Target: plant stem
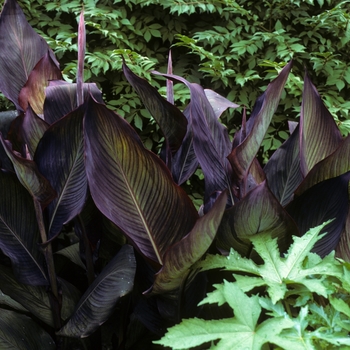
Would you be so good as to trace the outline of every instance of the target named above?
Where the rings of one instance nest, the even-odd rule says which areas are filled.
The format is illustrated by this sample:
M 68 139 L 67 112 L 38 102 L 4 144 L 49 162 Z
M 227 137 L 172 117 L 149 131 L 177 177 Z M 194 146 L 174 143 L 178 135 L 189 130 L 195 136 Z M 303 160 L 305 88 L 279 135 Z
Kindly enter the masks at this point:
M 47 266 L 51 291 L 52 295 L 49 294 L 50 298 L 51 307 L 53 315 L 54 323 L 56 329 L 60 329 L 62 325 L 61 324 L 60 309 L 61 301 L 60 303 L 61 298 L 58 291 L 58 287 L 54 264 L 52 247 L 51 243 L 47 243 L 47 236 L 44 223 L 41 206 L 39 202 L 34 197 L 34 205 L 41 238 L 43 244 L 45 244 L 44 250 L 44 254 Z

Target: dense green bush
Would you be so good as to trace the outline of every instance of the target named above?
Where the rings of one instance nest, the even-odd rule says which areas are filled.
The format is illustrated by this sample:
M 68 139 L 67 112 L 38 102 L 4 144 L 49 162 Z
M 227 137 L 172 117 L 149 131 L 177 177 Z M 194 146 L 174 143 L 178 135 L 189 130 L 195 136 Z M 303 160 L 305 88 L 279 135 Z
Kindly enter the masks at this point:
M 253 103 L 269 82 L 293 56 L 295 62 L 294 71 L 285 88 L 290 97 L 283 102 L 263 142 L 263 151 L 266 161 L 267 151 L 276 149 L 286 137 L 286 120 L 298 118 L 302 88 L 301 77 L 305 66 L 314 74 L 312 78 L 327 106 L 339 124 L 342 132 L 346 135 L 349 129 L 348 114 L 349 104 L 345 97 L 349 95 L 350 69 L 347 63 L 350 36 L 349 17 L 346 1 L 325 0 L 275 0 L 249 1 L 215 0 L 192 2 L 185 1 L 129 0 L 123 1 L 113 0 L 84 0 L 87 29 L 87 49 L 86 78 L 99 83 L 102 88 L 107 104 L 115 109 L 136 127 L 147 147 L 154 150 L 161 137 L 152 118 L 121 74 L 121 53 L 128 57 L 127 63 L 133 71 L 146 79 L 150 78 L 149 69 L 166 70 L 168 51 L 172 46 L 174 62 L 174 73 L 182 76 L 193 82 L 200 82 L 204 87 L 209 86 L 233 101 L 250 109 Z M 74 81 L 76 72 L 77 26 L 76 20 L 81 9 L 81 0 L 64 0 L 57 2 L 42 0 L 23 0 L 19 2 L 31 24 L 47 41 L 60 61 L 64 76 Z M 241 114 L 231 112 L 222 117 L 224 123 L 229 125 L 233 133 L 241 123 Z M 188 91 L 181 85 L 175 85 L 177 105 L 182 105 L 189 97 Z M 159 80 L 157 87 L 165 94 L 165 88 Z M 1 110 L 9 107 L 4 101 Z

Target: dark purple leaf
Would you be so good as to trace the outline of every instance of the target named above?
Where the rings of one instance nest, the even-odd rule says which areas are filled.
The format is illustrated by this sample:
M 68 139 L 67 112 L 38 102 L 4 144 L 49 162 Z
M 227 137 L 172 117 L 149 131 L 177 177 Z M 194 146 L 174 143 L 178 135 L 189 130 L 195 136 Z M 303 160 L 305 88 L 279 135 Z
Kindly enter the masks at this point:
M 263 95 L 258 98 L 251 116 L 248 121 L 246 127 L 246 136 L 238 146 L 234 148 L 228 157 L 233 170 L 233 180 L 235 186 L 240 186 L 240 183 L 247 175 L 252 162 L 256 155 L 259 149 L 272 118 L 276 110 L 287 78 L 292 66 L 292 62 L 289 62 L 283 69 L 275 80 L 269 84 Z
M 138 135 L 126 121 L 103 105 L 95 102 L 91 97 L 86 103 L 84 131 L 86 146 L 86 169 L 90 190 L 95 203 L 101 212 L 122 229 L 144 256 L 162 265 L 164 254 L 167 248 L 182 238 L 191 230 L 195 223 L 198 215 L 191 201 L 184 191 L 174 183 L 168 170 L 162 161 L 151 152 L 145 149 Z
M 61 329 L 57 334 L 58 336 L 77 337 L 82 338 L 88 336 L 92 333 L 111 316 L 115 309 L 115 306 L 119 299 L 132 291 L 134 283 L 134 278 L 136 270 L 136 262 L 132 247 L 128 245 L 124 245 L 118 253 L 102 271 L 86 291 L 78 303 L 74 312 L 70 319 Z
M 173 85 L 173 81 L 168 79 L 167 80 L 166 84 L 167 92 L 167 101 L 172 104 L 174 104 L 174 96 Z M 168 63 L 167 74 L 172 74 L 172 59 L 171 50 L 169 50 Z
M 64 81 L 52 81 L 46 89 L 46 98 L 44 104 L 44 118 L 47 123 L 52 124 L 78 107 L 77 100 L 77 84 L 72 83 L 68 83 Z M 102 94 L 95 83 L 83 83 L 84 95 L 84 100 L 91 93 L 98 102 L 103 103 Z
M 282 146 L 274 152 L 274 153 L 270 158 L 264 169 L 269 187 L 273 193 L 280 202 L 283 207 L 292 200 L 295 191 L 303 179 L 300 166 L 299 130 L 299 125 L 288 140 L 284 142 Z
M 317 242 L 313 250 L 315 252 L 322 256 L 326 255 L 336 248 L 338 244 L 347 219 L 348 209 L 348 185 L 350 177 L 350 171 L 342 175 L 319 183 L 305 191 L 303 194 L 295 198 L 292 202 L 287 205 L 286 210 L 296 222 L 299 228 L 300 233 L 303 234 L 313 227 L 315 227 L 331 219 L 336 219 L 324 227 L 323 232 L 328 232 L 322 239 Z
M 20 183 L 14 174 L 0 170 L 0 186 L 1 190 L 0 203 L 0 248 L 4 254 L 10 258 L 14 272 L 16 277 L 21 283 L 33 285 L 48 285 L 43 266 L 43 256 L 39 250 L 40 237 L 34 207 L 33 199 L 24 187 Z
M 227 193 L 223 192 L 207 214 L 199 218 L 190 233 L 181 240 L 169 248 L 166 252 L 164 258 L 164 264 L 161 270 L 155 276 L 154 284 L 148 292 L 152 294 L 159 294 L 176 290 L 180 288 L 187 277 L 193 264 L 201 258 L 209 248 L 214 239 L 223 214 L 224 212 L 227 200 Z
M 303 96 L 301 109 L 300 124 L 301 133 L 300 140 L 301 168 L 304 178 L 313 166 L 333 152 L 338 147 L 342 140 L 341 134 L 332 116 L 324 105 L 320 96 L 307 74 L 305 74 Z
M 295 195 L 300 195 L 306 190 L 314 185 L 323 181 L 331 178 L 336 177 L 350 171 L 350 135 L 342 141 L 337 149 L 327 157 L 315 165 L 307 175 L 304 180 L 296 190 Z
M 127 66 L 124 61 L 123 66 L 123 71 L 126 78 L 138 94 L 146 107 L 159 125 L 161 130 L 167 141 L 173 155 L 179 148 L 186 133 L 187 127 L 187 120 L 180 110 L 175 106 L 167 101 L 158 93 L 156 89 L 149 84 L 146 80 L 135 75 Z
M 38 144 L 43 135 L 49 126 L 45 121 L 37 116 L 30 106 L 29 106 L 24 115 L 22 122 L 22 129 L 23 137 L 24 141 L 28 148 L 30 154 L 33 159 L 34 154 Z
M 39 61 L 31 72 L 26 83 L 20 92 L 18 99 L 20 105 L 23 111 L 26 111 L 29 105 L 29 104 L 36 114 L 42 116 L 43 114 L 43 108 L 45 96 L 45 90 L 48 85 L 50 80 L 57 80 L 63 78 L 60 70 L 52 59 L 49 53 L 46 53 L 43 58 Z
M 292 235 L 298 235 L 298 229 L 294 222 L 269 189 L 265 181 L 257 186 L 231 208 L 226 210 L 218 231 L 217 238 L 217 247 L 222 250 L 229 251 L 231 247 L 238 251 L 242 256 L 249 256 L 251 246 L 250 237 L 257 234 L 267 232 L 271 233 L 273 238 L 277 237 L 279 246 L 281 251 L 286 250 L 291 242 Z
M 350 261 L 350 211 L 349 209 L 344 229 L 342 233 L 341 234 L 340 240 L 336 248 L 336 256 L 346 261 Z
M 168 75 L 153 71 L 154 74 L 162 75 L 166 78 L 182 82 L 190 89 L 191 97 L 191 101 L 188 107 L 188 111 L 193 134 L 193 144 L 194 150 L 205 177 L 205 184 L 206 188 L 205 195 L 205 199 L 209 199 L 210 195 L 215 192 L 231 188 L 230 181 L 230 165 L 226 158 L 232 148 L 227 129 L 218 120 L 211 105 L 206 96 L 203 88 L 199 85 L 194 83 L 190 83 L 184 78 L 174 75 Z
M 39 142 L 34 158 L 40 171 L 50 182 L 57 193 L 57 197 L 53 200 L 47 208 L 48 218 L 48 234 L 49 238 L 56 236 L 61 230 L 63 224 L 69 221 L 81 212 L 85 202 L 87 193 L 87 182 L 84 164 L 84 144 L 82 126 L 84 111 L 84 107 L 80 107 L 49 127 Z
M 84 96 L 83 88 L 84 78 L 84 64 L 86 44 L 86 35 L 84 17 L 84 10 L 82 10 L 80 15 L 78 31 L 78 58 L 77 81 L 77 104 L 78 106 L 82 104 L 83 104 Z
M 12 151 L 11 146 L 0 136 L 0 141 L 12 163 L 18 178 L 21 183 L 27 190 L 31 195 L 36 200 L 40 202 L 42 208 L 44 208 L 56 197 L 56 193 L 49 182 L 40 172 L 35 162 L 31 160 L 21 157 Z
M 38 62 L 50 49 L 44 39 L 37 34 L 28 23 L 21 9 L 15 0 L 6 0 L 0 16 L 0 89 L 5 96 L 15 104 L 17 110 L 22 110 L 18 100 L 19 93 L 26 82 L 32 70 Z M 50 53 L 51 57 L 58 65 L 51 50 Z
M 219 118 L 222 114 L 227 108 L 238 108 L 239 106 L 220 95 L 214 91 L 209 89 L 204 89 L 205 94 L 208 100 L 212 107 L 216 117 Z

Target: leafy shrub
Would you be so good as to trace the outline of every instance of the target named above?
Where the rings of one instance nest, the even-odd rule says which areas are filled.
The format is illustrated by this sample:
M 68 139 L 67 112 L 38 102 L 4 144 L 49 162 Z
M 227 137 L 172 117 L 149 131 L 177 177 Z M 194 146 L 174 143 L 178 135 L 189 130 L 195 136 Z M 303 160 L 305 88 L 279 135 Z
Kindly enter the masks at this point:
M 344 139 L 310 79 L 305 74 L 300 124 L 291 126 L 291 136 L 273 155 L 263 170 L 256 157 L 278 105 L 293 62 L 288 63 L 257 100 L 250 118 L 245 120 L 231 142 L 228 129 L 219 121 L 224 110 L 238 107 L 218 94 L 171 72 L 154 74 L 185 85 L 192 99 L 183 112 L 169 101 L 173 100 L 172 84 L 168 82 L 167 101 L 145 80 L 133 73 L 125 61 L 122 65 L 123 74 L 156 122 L 164 138 L 159 156 L 145 148 L 139 136 L 127 121 L 105 105 L 102 94 L 95 83 L 84 83 L 85 24 L 81 15 L 79 22 L 77 76 L 76 84 L 63 80 L 56 57 L 45 41 L 31 28 L 15 0 L 6 0 L 0 20 L 0 90 L 16 107 L 18 116 L 11 121 L 3 120 L 0 141 L 0 183 L 2 194 L 0 198 L 0 289 L 3 293 L 0 317 L 1 347 L 15 342 L 18 349 L 85 348 L 94 349 L 103 346 L 124 349 L 147 349 L 165 333 L 166 328 L 187 317 L 198 317 L 203 311 L 195 306 L 204 296 L 208 279 L 212 283 L 212 276 L 197 272 L 196 264 L 209 251 L 228 254 L 232 247 L 243 257 L 258 262 L 261 252 L 251 241 L 269 234 L 282 253 L 288 251 L 294 236 L 304 237 L 309 228 L 327 222 L 320 232 L 325 233 L 312 249 L 314 253 L 326 258 L 334 249 L 341 258 L 349 259 L 348 229 L 349 137 Z M 198 213 L 189 195 L 180 187 L 201 167 L 205 183 L 203 205 Z

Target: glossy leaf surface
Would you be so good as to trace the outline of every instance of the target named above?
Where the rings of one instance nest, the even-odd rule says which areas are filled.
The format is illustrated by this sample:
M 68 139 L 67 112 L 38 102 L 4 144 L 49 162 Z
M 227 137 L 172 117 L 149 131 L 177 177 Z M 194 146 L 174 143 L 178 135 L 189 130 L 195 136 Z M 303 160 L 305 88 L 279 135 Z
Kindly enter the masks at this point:
M 178 289 L 186 278 L 193 264 L 201 258 L 209 248 L 214 239 L 226 206 L 227 198 L 227 194 L 225 191 L 217 200 L 209 212 L 205 215 L 199 218 L 191 232 L 178 242 L 169 248 L 164 257 L 164 265 L 160 271 L 155 276 L 155 280 L 150 292 L 153 294 L 162 293 Z
M 154 87 L 153 87 L 144 79 L 140 78 L 129 69 L 125 63 L 123 63 L 123 72 L 128 81 L 136 91 L 142 100 L 144 104 L 159 125 L 166 139 L 173 154 L 178 150 L 186 133 L 187 127 L 187 119 L 178 108 L 163 98 Z
M 249 252 L 251 247 L 250 238 L 255 235 L 261 233 L 270 232 L 273 238 L 277 238 L 279 246 L 282 251 L 286 249 L 291 241 L 291 235 L 298 235 L 298 229 L 294 222 L 268 188 L 265 181 L 252 190 L 240 201 L 236 203 L 232 208 L 228 209 L 225 213 L 218 231 L 217 242 L 217 246 L 221 249 L 229 251 L 232 246 L 240 253 L 246 257 Z
M 302 101 L 300 121 L 301 134 L 300 139 L 301 165 L 302 172 L 305 177 L 314 165 L 336 150 L 342 140 L 341 134 L 331 114 L 324 105 L 320 96 L 307 74 L 306 73 L 304 81 L 303 99 Z
M 251 118 L 247 121 L 247 135 L 237 147 L 235 147 L 228 157 L 233 170 L 233 177 L 236 185 L 239 186 L 239 182 L 243 180 L 247 175 L 251 164 L 258 151 L 275 111 L 276 110 L 287 78 L 292 66 L 292 62 L 289 62 L 283 69 L 275 80 L 269 84 L 264 94 L 259 97 L 254 108 Z
M 52 350 L 56 349 L 56 345 L 50 335 L 29 317 L 13 311 L 2 309 L 0 315 L 0 348 L 4 350 L 14 350 L 43 349 Z
M 43 135 L 50 125 L 42 119 L 38 117 L 30 106 L 29 106 L 25 113 L 22 123 L 23 137 L 24 141 L 28 148 L 31 158 L 34 158 L 34 154 L 38 144 Z
M 350 178 L 350 171 L 340 176 L 322 182 L 312 187 L 288 204 L 286 209 L 298 225 L 301 234 L 304 234 L 310 227 L 314 227 L 326 221 L 335 219 L 326 226 L 321 232 L 328 232 L 321 240 L 317 242 L 313 251 L 322 256 L 326 255 L 336 248 L 340 239 L 340 235 L 344 228 L 347 217 L 349 204 L 348 195 L 348 185 Z
M 57 334 L 62 336 L 77 337 L 86 337 L 92 333 L 102 324 L 106 321 L 113 312 L 115 305 L 119 299 L 129 293 L 133 287 L 136 268 L 136 262 L 132 247 L 128 245 L 124 245 L 118 253 L 103 270 L 90 287 L 86 291 L 77 305 L 75 311 L 67 323 Z
M 77 100 L 77 84 L 72 83 L 68 83 L 64 81 L 52 81 L 46 89 L 46 98 L 44 104 L 44 118 L 47 123 L 51 124 L 76 109 L 78 105 Z M 83 86 L 84 94 L 83 96 L 85 100 L 89 95 L 91 93 L 98 102 L 104 103 L 102 99 L 102 94 L 95 83 L 84 83 Z
M 14 174 L 0 171 L 0 186 L 2 195 L 0 197 L 0 248 L 11 260 L 13 269 L 16 277 L 20 282 L 32 285 L 43 285 L 47 284 L 46 276 L 42 264 L 42 255 L 39 250 L 38 245 L 40 241 L 33 201 L 32 197 L 20 183 Z
M 0 141 L 5 150 L 13 165 L 18 178 L 21 183 L 34 198 L 39 201 L 43 208 L 47 206 L 56 196 L 56 193 L 49 182 L 40 172 L 35 162 L 31 160 L 23 158 L 14 153 L 11 148 L 9 144 L 0 136 Z
M 184 191 L 174 183 L 168 170 L 162 161 L 152 153 L 145 149 L 136 133 L 127 122 L 103 105 L 97 103 L 91 98 L 87 101 L 84 128 L 86 147 L 86 169 L 90 190 L 95 203 L 101 212 L 122 229 L 140 251 L 147 257 L 161 264 L 163 260 L 163 255 L 168 247 L 178 241 L 188 233 L 194 225 L 198 215 L 191 201 Z
M 70 220 L 80 213 L 86 200 L 87 190 L 87 181 L 84 164 L 84 144 L 82 127 L 84 108 L 80 107 L 49 127 L 38 144 L 34 159 L 37 163 L 40 171 L 50 182 L 57 194 L 56 198 L 51 202 L 47 208 L 49 225 L 48 226 L 48 235 L 50 239 L 55 236 L 62 230 L 62 225 Z
M 166 78 L 181 82 L 189 88 L 191 96 L 191 101 L 187 108 L 193 135 L 193 145 L 196 156 L 205 176 L 205 201 L 209 200 L 210 196 L 217 191 L 222 191 L 228 188 L 230 191 L 230 165 L 226 158 L 230 151 L 231 145 L 226 127 L 219 122 L 203 88 L 199 84 L 189 82 L 185 79 L 176 75 L 171 75 L 154 72 L 152 73 L 164 76 Z
M 31 71 L 38 62 L 49 50 L 47 43 L 36 33 L 28 23 L 21 9 L 15 0 L 6 0 L 0 16 L 0 89 L 5 96 L 15 104 L 17 110 L 22 110 L 18 100 L 19 93 L 26 82 Z
M 49 84 L 49 80 L 54 80 L 61 79 L 62 75 L 60 70 L 50 56 L 49 51 L 40 60 L 33 69 L 30 74 L 26 83 L 20 92 L 19 97 L 19 103 L 22 109 L 22 110 L 26 111 L 29 104 L 37 115 L 42 115 L 45 96 L 45 89 Z
M 299 130 L 298 126 L 293 133 L 285 143 L 278 149 L 272 155 L 264 168 L 264 171 L 266 175 L 269 187 L 273 193 L 283 206 L 292 200 L 294 192 L 303 179 L 300 166 Z

